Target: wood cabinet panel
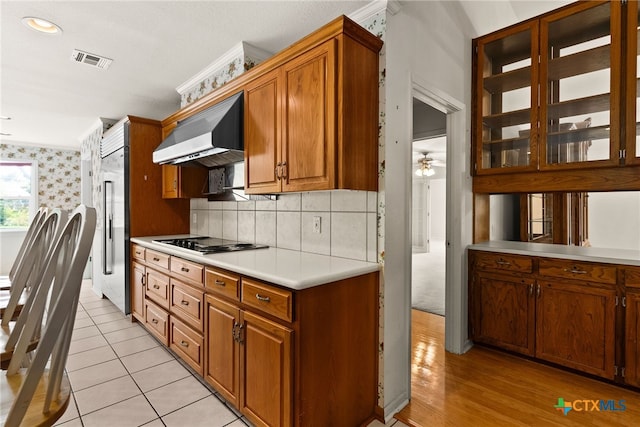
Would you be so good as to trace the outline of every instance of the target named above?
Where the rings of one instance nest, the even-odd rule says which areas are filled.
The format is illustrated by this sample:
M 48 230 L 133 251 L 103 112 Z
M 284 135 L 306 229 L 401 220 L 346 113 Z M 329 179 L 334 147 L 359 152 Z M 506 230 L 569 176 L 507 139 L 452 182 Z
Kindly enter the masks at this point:
M 169 270 L 170 255 L 159 252 L 153 250 L 147 249 L 145 253 L 145 259 L 147 263 L 151 264 L 156 267 L 158 267 L 165 270 Z
M 615 266 L 584 262 L 579 262 L 568 260 L 541 259 L 539 262 L 539 274 L 545 276 L 561 278 L 582 280 L 615 285 L 617 280 L 617 269 Z
M 145 323 L 148 327 L 146 328 L 159 339 L 165 346 L 169 346 L 169 317 L 167 313 L 149 300 L 145 300 Z
M 244 330 L 241 337 L 240 382 L 240 409 L 252 423 L 258 426 L 287 426 L 292 425 L 292 388 L 293 384 L 292 371 L 292 348 L 293 331 L 280 325 L 248 312 L 241 312 L 241 322 Z
M 184 199 L 204 197 L 203 189 L 207 188 L 208 172 L 206 168 L 200 167 L 192 167 L 169 165 L 162 165 L 162 197 L 165 199 Z
M 132 316 L 139 321 L 144 322 L 145 318 L 144 302 L 145 296 L 145 285 L 146 269 L 143 265 L 134 261 L 132 262 L 131 293 L 131 306 Z
M 493 270 L 508 271 L 526 273 L 532 273 L 532 261 L 531 257 L 508 254 L 477 252 L 475 255 L 475 260 L 476 268 L 484 270 Z
M 170 268 L 171 272 L 177 275 L 181 276 L 194 282 L 199 284 L 203 284 L 203 275 L 204 267 L 203 265 L 194 263 L 175 256 L 171 256 L 170 264 Z
M 207 335 L 205 372 L 204 376 L 208 383 L 215 387 L 218 392 L 231 404 L 238 408 L 239 388 L 239 365 L 240 361 L 239 354 L 239 344 L 233 337 L 240 319 L 239 308 L 210 295 L 206 295 L 206 311 Z
M 207 291 L 222 295 L 237 301 L 240 301 L 240 276 L 230 273 L 207 267 L 205 271 L 205 286 Z
M 143 261 L 145 260 L 145 248 L 139 245 L 133 244 L 132 247 L 132 258 L 135 259 Z
M 161 307 L 168 311 L 170 307 L 170 281 L 169 277 L 153 270 L 147 269 L 146 274 L 146 297 L 152 300 Z
M 640 288 L 640 267 L 630 267 L 626 266 L 625 269 L 625 286 L 631 288 Z
M 528 355 L 533 355 L 535 338 L 535 302 L 533 298 L 534 282 L 533 278 L 522 279 L 506 276 L 478 273 L 474 280 L 473 291 L 475 315 L 473 321 L 473 336 L 476 340 Z
M 170 317 L 171 333 L 169 347 L 175 352 L 197 372 L 203 376 L 203 365 L 204 343 L 203 336 L 193 330 L 173 316 Z
M 170 311 L 179 317 L 186 323 L 197 331 L 202 333 L 204 328 L 204 292 L 196 288 L 181 282 L 173 278 L 170 279 L 171 291 L 171 300 Z
M 615 353 L 615 304 L 616 290 L 586 285 L 577 285 L 547 281 L 539 281 L 537 290 L 536 313 L 536 357 L 610 379 L 614 379 Z
M 293 296 L 291 291 L 284 290 L 252 279 L 242 278 L 242 292 L 241 300 L 245 304 L 289 322 L 292 322 L 292 314 Z
M 625 382 L 640 388 L 640 292 L 634 290 L 633 292 L 628 292 L 626 296 L 626 318 L 625 363 L 626 367 L 625 372 Z

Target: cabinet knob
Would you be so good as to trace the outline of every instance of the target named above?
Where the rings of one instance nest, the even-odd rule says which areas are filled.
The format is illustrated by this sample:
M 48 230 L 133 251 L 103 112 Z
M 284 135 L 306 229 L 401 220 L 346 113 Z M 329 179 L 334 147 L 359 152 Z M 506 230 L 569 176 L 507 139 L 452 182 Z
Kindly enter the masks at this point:
M 160 289 L 160 286 L 156 284 L 154 284 L 153 287 L 155 289 Z
M 153 257 L 153 261 L 157 262 L 161 260 L 157 257 Z
M 189 268 L 187 268 L 183 266 L 182 268 L 181 266 L 181 271 L 184 272 L 189 272 Z
M 158 320 L 154 318 L 150 321 L 154 324 L 158 324 Z
M 189 302 L 184 300 L 182 300 L 181 303 L 181 305 L 188 306 L 189 304 Z
M 189 346 L 189 343 L 183 340 L 180 343 L 181 346 L 186 348 L 187 347 Z

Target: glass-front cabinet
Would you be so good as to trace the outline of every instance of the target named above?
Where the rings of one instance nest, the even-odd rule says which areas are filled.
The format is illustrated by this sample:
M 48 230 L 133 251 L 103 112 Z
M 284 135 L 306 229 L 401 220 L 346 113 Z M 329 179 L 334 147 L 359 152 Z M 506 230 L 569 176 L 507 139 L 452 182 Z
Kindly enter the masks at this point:
M 631 163 L 640 164 L 640 44 L 637 39 L 640 38 L 640 8 L 637 1 L 628 2 L 627 21 L 627 59 L 628 69 L 626 82 L 627 90 L 625 91 L 627 95 L 626 104 L 626 121 L 627 121 L 625 142 L 626 152 L 626 162 Z
M 623 122 L 621 111 L 626 91 L 623 82 L 625 64 L 623 28 L 622 2 L 591 1 L 576 3 L 540 17 L 490 34 L 475 40 L 475 52 L 474 168 L 477 175 L 488 174 L 614 166 L 624 163 Z M 640 75 L 637 51 L 638 4 L 629 1 L 633 14 L 633 36 L 626 49 L 633 49 L 633 108 L 634 157 L 639 163 L 640 149 L 640 108 L 638 83 Z
M 476 107 L 476 120 L 475 139 L 480 142 L 476 145 L 476 166 L 478 173 L 487 172 L 536 169 L 537 152 L 535 148 L 535 132 L 531 132 L 532 124 L 537 122 L 538 22 L 530 22 L 495 33 L 478 41 L 477 50 L 476 98 L 481 101 Z

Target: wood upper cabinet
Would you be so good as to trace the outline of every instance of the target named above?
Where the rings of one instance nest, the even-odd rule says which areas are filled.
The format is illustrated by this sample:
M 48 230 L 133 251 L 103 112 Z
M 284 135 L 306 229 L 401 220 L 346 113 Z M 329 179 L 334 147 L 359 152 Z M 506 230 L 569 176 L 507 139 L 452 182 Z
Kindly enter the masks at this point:
M 609 166 L 617 166 L 621 161 L 622 112 L 621 107 L 623 92 L 621 84 L 622 78 L 636 62 L 634 52 L 633 64 L 623 62 L 622 2 L 577 2 L 577 3 L 475 40 L 476 48 L 474 90 L 475 106 L 473 138 L 475 167 L 477 175 L 542 170 L 560 170 Z M 633 27 L 636 40 L 637 13 Z M 634 73 L 633 87 L 637 86 Z
M 306 51 L 275 69 L 245 84 L 245 192 L 252 194 L 336 189 L 377 190 L 378 87 L 377 83 L 378 57 L 377 52 L 341 34 Z
M 615 375 L 615 345 L 616 327 L 615 323 L 616 303 L 616 292 L 614 287 L 607 288 L 586 284 L 573 284 L 551 281 L 539 281 L 536 293 L 536 357 L 606 378 L 613 379 Z
M 207 169 L 198 167 L 183 167 L 172 165 L 162 165 L 162 198 L 167 199 L 200 198 L 205 196 L 203 194 L 203 189 L 207 183 L 208 173 Z
M 640 9 L 637 1 L 627 2 L 626 39 L 627 43 L 626 56 L 627 54 L 626 62 L 628 65 L 626 76 L 626 87 L 627 85 L 625 104 L 626 137 L 623 143 L 626 163 L 640 164 L 640 107 L 638 107 L 640 96 L 640 67 L 638 66 L 640 54 L 638 42 L 640 23 Z

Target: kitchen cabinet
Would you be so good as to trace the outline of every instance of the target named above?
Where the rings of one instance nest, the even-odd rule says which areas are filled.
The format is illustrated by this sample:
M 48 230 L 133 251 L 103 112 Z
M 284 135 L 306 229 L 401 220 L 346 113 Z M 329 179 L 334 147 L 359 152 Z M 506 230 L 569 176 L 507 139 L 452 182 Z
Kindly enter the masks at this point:
M 625 270 L 625 285 L 627 290 L 625 300 L 626 309 L 625 338 L 625 382 L 640 388 L 640 267 L 627 267 Z
M 176 316 L 170 316 L 170 326 L 171 330 L 170 334 L 169 347 L 177 354 L 199 374 L 203 375 L 204 340 L 202 335 L 196 332 L 184 323 L 179 320 Z
M 616 321 L 619 312 L 621 295 L 617 288 L 618 266 L 610 264 L 471 250 L 469 260 L 470 293 L 469 312 L 471 337 L 474 340 L 609 379 L 616 379 L 618 367 L 624 362 L 616 355 L 616 346 L 622 347 L 615 339 L 624 326 Z
M 627 40 L 626 59 L 627 68 L 626 77 L 626 87 L 627 85 L 625 104 L 626 137 L 624 142 L 626 163 L 640 165 L 640 110 L 638 102 L 640 98 L 640 67 L 638 66 L 640 53 L 638 43 L 638 39 L 640 36 L 640 9 L 637 1 L 627 2 L 626 42 Z
M 144 310 L 145 288 L 145 279 L 146 273 L 144 265 L 134 261 L 133 260 L 131 269 L 132 273 L 131 284 L 131 304 L 132 316 L 139 321 L 144 322 Z
M 620 83 L 623 74 L 622 51 L 622 7 L 620 2 L 580 2 L 475 40 L 475 59 L 474 102 L 476 109 L 474 120 L 475 171 L 478 175 L 542 170 L 559 170 L 615 166 L 620 162 L 620 146 L 621 124 L 620 101 L 623 93 Z
M 179 199 L 200 198 L 204 197 L 204 189 L 206 189 L 208 184 L 208 173 L 207 169 L 198 167 L 184 167 L 172 165 L 162 165 L 162 199 Z

